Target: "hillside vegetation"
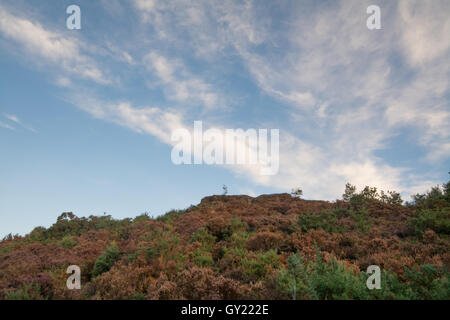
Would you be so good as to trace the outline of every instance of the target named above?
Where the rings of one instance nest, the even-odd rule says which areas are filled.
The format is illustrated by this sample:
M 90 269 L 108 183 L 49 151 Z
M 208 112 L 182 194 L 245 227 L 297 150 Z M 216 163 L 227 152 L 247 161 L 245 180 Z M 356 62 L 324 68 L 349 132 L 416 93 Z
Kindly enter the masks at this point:
M 304 200 L 299 197 L 302 193 L 262 195 L 255 198 L 248 196 L 212 196 L 202 199 L 201 203 L 184 210 L 175 210 L 155 219 L 145 214 L 132 219 L 115 220 L 108 216 L 78 217 L 72 213 L 63 213 L 50 228 L 37 227 L 25 237 L 8 235 L 0 244 L 0 299 L 450 299 L 449 275 L 450 259 L 450 182 L 423 194 L 414 196 L 412 202 L 404 204 L 396 192 L 384 193 L 368 187 L 358 193 L 349 183 L 341 200 L 333 202 Z M 368 290 L 366 286 L 366 270 L 369 265 L 378 265 L 382 271 L 380 290 Z M 78 265 L 81 269 L 81 290 L 66 289 L 66 270 L 69 265 Z

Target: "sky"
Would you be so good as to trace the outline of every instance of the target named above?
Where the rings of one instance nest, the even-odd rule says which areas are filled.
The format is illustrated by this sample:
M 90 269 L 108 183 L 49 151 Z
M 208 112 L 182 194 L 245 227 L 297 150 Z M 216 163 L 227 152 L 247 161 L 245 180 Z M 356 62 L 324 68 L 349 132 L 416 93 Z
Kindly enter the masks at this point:
M 361 188 L 367 185 L 400 192 L 406 201 L 411 195 L 448 180 L 450 159 L 450 0 L 366 1 L 362 0 L 322 1 L 256 1 L 56 0 L 0 0 L 0 235 L 29 233 L 36 226 L 50 226 L 62 212 L 71 211 L 80 216 L 110 214 L 115 218 L 133 217 L 144 212 L 154 216 L 199 203 L 204 196 L 221 193 L 225 184 L 229 194 L 259 194 L 289 192 L 292 188 L 301 187 L 306 199 L 340 199 L 347 181 Z M 171 160 L 171 133 L 180 127 L 192 130 L 194 121 L 202 121 L 204 128 L 279 129 L 279 172 L 274 175 L 262 175 L 253 165 L 175 165 Z M 81 29 L 68 29 L 66 8 L 74 3 L 81 9 Z M 380 7 L 381 29 L 368 30 L 366 23 L 369 4 Z

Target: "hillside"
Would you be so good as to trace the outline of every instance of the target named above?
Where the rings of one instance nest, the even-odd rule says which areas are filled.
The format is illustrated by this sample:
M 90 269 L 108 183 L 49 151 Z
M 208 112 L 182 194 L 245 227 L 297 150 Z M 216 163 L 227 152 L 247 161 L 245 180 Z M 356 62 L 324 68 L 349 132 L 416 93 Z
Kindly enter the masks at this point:
M 80 218 L 71 213 L 63 213 L 49 229 L 38 227 L 24 237 L 10 235 L 0 242 L 0 299 L 311 299 L 450 299 L 448 272 L 450 265 L 450 205 L 449 182 L 441 188 L 436 187 L 426 194 L 415 196 L 413 203 L 402 205 L 397 193 L 379 194 L 375 189 L 367 188 L 358 194 L 348 185 L 343 199 L 333 202 L 304 200 L 287 194 L 262 195 L 254 198 L 249 196 L 212 196 L 204 198 L 200 203 L 185 210 L 175 210 L 157 218 L 141 215 L 133 219 L 116 220 L 108 216 Z M 370 265 L 377 265 L 382 269 L 381 290 L 367 290 L 365 269 Z M 81 290 L 67 290 L 66 285 L 68 265 L 78 265 L 81 269 Z

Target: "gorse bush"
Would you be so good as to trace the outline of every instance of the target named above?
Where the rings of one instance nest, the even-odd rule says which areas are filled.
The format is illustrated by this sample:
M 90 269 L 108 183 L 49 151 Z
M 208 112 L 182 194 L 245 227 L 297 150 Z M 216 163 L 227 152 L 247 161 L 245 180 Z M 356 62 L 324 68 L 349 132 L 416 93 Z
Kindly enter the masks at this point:
M 248 256 L 244 258 L 242 263 L 248 275 L 252 276 L 256 279 L 260 279 L 264 277 L 266 273 L 272 270 L 276 270 L 280 264 L 280 259 L 277 254 L 275 250 L 270 250 L 268 251 L 259 253 L 254 257 L 248 257 Z
M 72 236 L 65 236 L 58 244 L 63 247 L 65 248 L 72 249 L 73 247 L 77 245 L 77 243 L 73 238 Z
M 405 273 L 403 277 L 408 282 L 408 292 L 410 296 L 407 298 L 416 299 L 449 299 L 450 294 L 449 271 L 444 267 L 438 267 L 434 265 L 425 264 L 418 268 L 409 269 L 405 267 Z
M 190 241 L 193 242 L 198 242 L 202 245 L 201 246 L 202 249 L 211 251 L 216 241 L 216 237 L 210 234 L 206 228 L 202 227 L 193 234 Z
M 194 253 L 194 261 L 197 266 L 202 267 L 209 267 L 213 265 L 214 261 L 211 253 L 200 250 L 196 250 Z
M 312 229 L 321 229 L 327 232 L 331 233 L 335 233 L 342 232 L 346 231 L 345 226 L 339 225 L 338 220 L 338 214 L 336 211 L 328 210 L 317 214 L 312 213 L 310 214 L 303 214 L 298 217 L 297 223 L 300 228 L 303 232 L 307 232 Z
M 33 283 L 26 284 L 28 283 L 23 284 L 23 288 L 14 291 L 8 292 L 7 292 L 5 296 L 5 300 L 40 300 L 42 299 L 40 290 L 40 286 L 38 284 L 31 282 Z
M 280 271 L 278 277 L 278 285 L 281 290 L 288 293 L 294 299 L 316 299 L 320 300 L 339 299 L 369 299 L 369 294 L 365 283 L 364 276 L 361 272 L 348 269 L 344 264 L 338 261 L 334 257 L 328 262 L 324 261 L 322 255 L 317 252 L 315 260 L 306 264 L 298 253 L 292 256 L 288 260 L 288 265 L 287 269 Z
M 416 234 L 420 235 L 428 230 L 432 230 L 439 234 L 446 235 L 450 235 L 450 206 L 445 208 L 432 210 L 433 209 L 424 209 L 417 211 L 416 216 L 409 219 L 409 224 L 413 227 Z
M 348 212 L 348 216 L 351 217 L 355 224 L 355 229 L 359 232 L 364 233 L 368 233 L 372 225 L 372 220 L 366 207 L 363 207 L 356 211 L 352 209 L 351 208 Z
M 92 277 L 96 277 L 100 275 L 105 272 L 109 271 L 119 257 L 120 251 L 118 247 L 115 243 L 111 243 L 103 253 L 103 254 L 99 256 L 95 263 L 94 268 L 92 272 Z
M 326 300 L 333 299 L 368 299 L 368 291 L 362 274 L 358 272 L 353 272 L 347 269 L 344 264 L 338 261 L 333 257 L 330 262 L 325 262 L 320 254 L 317 254 L 316 260 L 310 268 L 310 272 L 308 282 L 307 294 L 312 299 Z
M 138 216 L 133 219 L 133 223 L 138 223 L 148 221 L 152 219 L 147 212 L 145 213 L 144 213 Z
M 323 300 L 336 299 L 340 300 L 355 299 L 448 299 L 450 295 L 450 285 L 448 281 L 449 272 L 444 268 L 440 268 L 434 265 L 424 265 L 419 269 L 406 269 L 401 282 L 393 273 L 383 270 L 381 276 L 381 289 L 367 290 L 366 283 L 368 277 L 366 273 L 354 268 L 350 268 L 333 257 L 328 262 L 324 260 L 322 255 L 317 252 L 315 260 L 309 263 L 305 263 L 304 259 L 297 253 L 289 257 L 287 267 L 279 271 L 277 279 L 278 289 L 293 299 L 314 299 Z
M 165 214 L 156 218 L 157 221 L 159 221 L 170 224 L 173 220 L 187 212 L 187 210 L 171 210 Z

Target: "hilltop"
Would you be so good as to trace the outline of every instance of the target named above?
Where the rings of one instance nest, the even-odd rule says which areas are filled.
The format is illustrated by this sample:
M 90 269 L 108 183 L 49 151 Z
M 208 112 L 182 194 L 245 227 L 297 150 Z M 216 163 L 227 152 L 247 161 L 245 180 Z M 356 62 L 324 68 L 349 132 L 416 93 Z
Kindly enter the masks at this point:
M 156 219 L 144 214 L 132 219 L 115 220 L 110 216 L 79 217 L 69 212 L 62 214 L 51 228 L 38 227 L 24 237 L 10 235 L 0 242 L 0 298 L 7 299 L 311 299 L 450 299 L 448 276 L 450 264 L 450 196 L 448 183 L 441 188 L 436 187 L 426 194 L 415 196 L 413 203 L 403 204 L 397 193 L 379 194 L 375 188 L 366 188 L 359 194 L 348 185 L 343 199 L 333 202 L 304 200 L 289 194 L 262 195 L 257 197 L 217 195 L 203 198 L 199 204 L 183 210 L 174 210 Z M 381 290 L 367 290 L 365 269 L 370 265 L 377 265 L 382 269 Z M 66 285 L 68 265 L 78 265 L 81 269 L 82 290 L 67 290 Z

